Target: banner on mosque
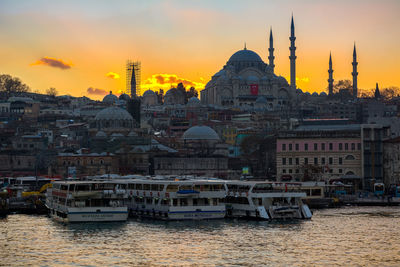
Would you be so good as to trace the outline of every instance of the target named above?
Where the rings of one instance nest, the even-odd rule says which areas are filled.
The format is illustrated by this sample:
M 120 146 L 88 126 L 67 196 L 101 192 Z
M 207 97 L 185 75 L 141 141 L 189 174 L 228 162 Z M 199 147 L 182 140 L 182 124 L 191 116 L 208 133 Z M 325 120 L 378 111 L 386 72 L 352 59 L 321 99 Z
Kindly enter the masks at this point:
M 250 91 L 251 95 L 258 95 L 258 84 L 251 84 L 250 87 Z

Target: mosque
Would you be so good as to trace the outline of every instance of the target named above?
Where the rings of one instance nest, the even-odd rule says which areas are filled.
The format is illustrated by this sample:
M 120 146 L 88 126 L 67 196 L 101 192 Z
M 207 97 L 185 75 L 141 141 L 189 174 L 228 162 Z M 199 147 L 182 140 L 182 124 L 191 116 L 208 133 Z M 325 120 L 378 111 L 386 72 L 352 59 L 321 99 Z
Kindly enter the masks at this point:
M 284 77 L 278 76 L 274 73 L 274 51 L 272 30 L 270 31 L 268 64 L 264 62 L 258 54 L 246 48 L 246 45 L 243 50 L 238 51 L 231 56 L 224 67 L 214 75 L 201 92 L 201 101 L 205 104 L 211 104 L 230 107 L 235 106 L 249 106 L 253 107 L 263 103 L 269 110 L 291 108 L 297 102 L 295 64 L 296 64 L 295 45 L 295 31 L 293 18 L 292 16 L 291 27 L 291 34 L 290 38 L 291 44 L 290 49 L 291 53 L 290 58 L 291 78 L 290 85 Z

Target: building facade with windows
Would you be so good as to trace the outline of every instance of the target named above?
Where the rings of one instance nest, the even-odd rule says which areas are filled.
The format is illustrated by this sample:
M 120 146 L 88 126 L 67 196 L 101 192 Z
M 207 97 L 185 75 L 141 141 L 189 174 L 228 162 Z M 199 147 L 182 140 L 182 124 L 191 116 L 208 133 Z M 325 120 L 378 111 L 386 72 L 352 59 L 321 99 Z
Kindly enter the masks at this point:
M 341 127 L 322 128 L 313 126 L 309 127 L 300 127 L 296 130 L 290 132 L 282 133 L 277 140 L 277 180 L 316 181 L 329 181 L 333 179 L 343 179 L 356 180 L 358 184 L 362 179 L 362 169 L 363 165 L 362 150 L 362 142 L 360 132 L 360 127 L 355 127 L 349 125 Z

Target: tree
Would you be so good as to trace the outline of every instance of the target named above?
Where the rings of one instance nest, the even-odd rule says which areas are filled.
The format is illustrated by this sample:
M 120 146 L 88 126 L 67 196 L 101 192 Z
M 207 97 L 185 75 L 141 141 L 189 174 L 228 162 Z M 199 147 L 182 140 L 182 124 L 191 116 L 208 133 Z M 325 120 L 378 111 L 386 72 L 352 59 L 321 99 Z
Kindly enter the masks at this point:
M 198 97 L 198 91 L 193 87 L 192 87 L 188 90 L 190 91 L 186 91 L 186 99 L 190 99 L 192 97 Z
M 4 92 L 5 93 L 7 97 L 9 97 L 13 94 L 17 93 L 21 93 L 28 92 L 30 89 L 26 84 L 22 83 L 22 82 L 19 78 L 6 74 L 1 74 L 0 77 L 0 92 Z
M 352 82 L 349 80 L 338 80 L 333 86 L 333 93 L 339 93 L 341 89 L 342 90 L 344 89 L 347 90 L 352 90 Z
M 399 87 L 391 86 L 392 87 L 385 88 L 380 91 L 380 93 L 384 100 L 390 100 L 396 97 L 400 94 L 400 89 Z
M 56 97 L 58 94 L 58 92 L 56 88 L 52 87 L 50 87 L 50 88 L 46 90 L 46 94 L 52 97 Z

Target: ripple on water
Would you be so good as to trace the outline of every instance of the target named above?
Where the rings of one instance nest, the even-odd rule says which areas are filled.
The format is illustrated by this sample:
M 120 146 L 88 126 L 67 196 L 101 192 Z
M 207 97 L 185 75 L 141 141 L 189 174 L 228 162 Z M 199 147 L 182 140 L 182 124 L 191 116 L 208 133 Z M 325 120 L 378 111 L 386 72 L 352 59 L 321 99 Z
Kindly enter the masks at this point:
M 133 265 L 162 265 L 187 266 L 194 265 L 221 266 L 225 265 L 242 266 L 266 265 L 271 266 L 307 266 L 312 265 L 335 266 L 341 265 L 352 266 L 374 265 L 395 266 L 400 264 L 400 209 L 396 207 L 349 207 L 341 209 L 316 210 L 312 220 L 287 222 L 260 222 L 236 220 L 203 221 L 193 222 L 160 222 L 133 220 L 123 223 L 89 223 L 65 225 L 59 224 L 44 216 L 11 215 L 6 219 L 0 220 L 0 265 L 14 266 L 31 265 L 89 266 L 110 265 L 120 266 Z

